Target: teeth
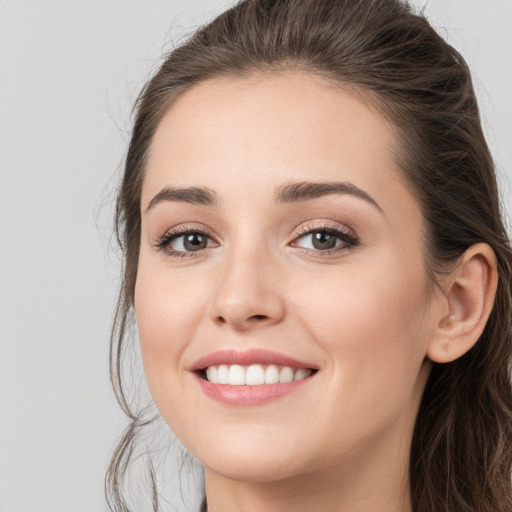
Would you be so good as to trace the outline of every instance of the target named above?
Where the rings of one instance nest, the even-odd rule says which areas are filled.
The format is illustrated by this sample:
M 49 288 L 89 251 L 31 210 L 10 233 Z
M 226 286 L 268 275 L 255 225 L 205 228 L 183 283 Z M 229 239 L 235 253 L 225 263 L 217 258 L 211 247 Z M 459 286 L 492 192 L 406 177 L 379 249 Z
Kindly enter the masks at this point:
M 218 382 L 218 371 L 217 367 L 213 366 L 209 367 L 208 367 L 206 371 L 206 374 L 208 381 L 213 382 Z
M 265 373 L 265 383 L 270 384 L 280 383 L 279 382 L 279 371 L 276 365 L 269 365 L 266 370 Z
M 246 381 L 245 371 L 243 367 L 238 365 L 231 365 L 229 369 L 228 380 L 228 385 L 245 385 Z
M 221 365 L 218 367 L 217 376 L 217 383 L 222 384 L 228 384 L 229 374 L 229 369 L 227 365 Z M 210 381 L 213 382 L 215 381 Z
M 279 382 L 282 383 L 288 383 L 293 381 L 294 379 L 294 371 L 289 367 L 283 367 L 280 372 L 279 375 Z
M 289 367 L 283 367 L 275 365 L 270 365 L 266 366 L 258 364 L 248 366 L 234 365 L 225 365 L 211 366 L 206 369 L 206 377 L 209 382 L 216 384 L 243 385 L 248 385 L 253 386 L 266 384 L 289 383 L 294 381 L 306 379 L 312 374 L 312 370 L 303 368 L 297 369 Z
M 265 383 L 265 372 L 261 365 L 252 365 L 247 368 L 245 378 L 245 385 L 260 385 Z
M 294 379 L 295 381 L 300 380 L 302 380 L 308 377 L 311 373 L 311 371 L 306 369 L 297 369 L 294 375 Z

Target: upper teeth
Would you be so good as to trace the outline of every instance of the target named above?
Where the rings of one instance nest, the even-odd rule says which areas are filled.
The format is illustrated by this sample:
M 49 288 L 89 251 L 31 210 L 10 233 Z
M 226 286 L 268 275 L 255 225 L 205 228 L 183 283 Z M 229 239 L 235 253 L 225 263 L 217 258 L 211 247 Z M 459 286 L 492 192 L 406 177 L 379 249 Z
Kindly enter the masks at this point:
M 272 365 L 265 366 L 258 364 L 248 366 L 234 365 L 223 365 L 211 366 L 206 369 L 206 376 L 208 381 L 215 384 L 244 385 L 258 385 L 267 384 L 286 383 L 307 378 L 312 374 L 312 370 L 303 368 L 295 369 L 291 367 Z

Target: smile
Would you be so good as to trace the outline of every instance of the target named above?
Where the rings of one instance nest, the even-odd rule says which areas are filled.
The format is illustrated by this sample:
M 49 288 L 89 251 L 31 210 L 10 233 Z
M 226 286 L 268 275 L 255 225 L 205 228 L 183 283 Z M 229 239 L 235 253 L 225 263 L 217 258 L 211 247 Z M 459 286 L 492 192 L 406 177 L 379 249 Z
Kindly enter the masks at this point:
M 241 386 L 246 385 L 255 386 L 267 384 L 289 383 L 291 382 L 305 379 L 312 375 L 313 370 L 302 368 L 295 368 L 288 366 L 279 366 L 271 364 L 266 366 L 259 364 L 255 364 L 248 366 L 222 364 L 208 367 L 204 372 L 204 377 L 213 384 L 226 384 L 236 386 Z
M 265 403 L 276 398 L 284 396 L 299 389 L 317 373 L 318 369 L 307 364 L 275 352 L 258 349 L 254 349 L 246 351 L 220 351 L 209 355 L 197 361 L 192 370 L 202 391 L 210 398 L 228 405 L 255 405 Z

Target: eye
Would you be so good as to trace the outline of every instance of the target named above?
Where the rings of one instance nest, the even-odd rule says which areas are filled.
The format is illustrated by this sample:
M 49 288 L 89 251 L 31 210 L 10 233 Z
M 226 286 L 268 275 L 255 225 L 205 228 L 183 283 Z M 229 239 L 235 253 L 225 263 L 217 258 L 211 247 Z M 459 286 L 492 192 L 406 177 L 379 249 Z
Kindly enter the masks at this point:
M 318 253 L 319 252 L 327 253 L 336 252 L 343 250 L 352 248 L 358 245 L 359 241 L 357 237 L 348 231 L 332 226 L 324 226 L 322 227 L 306 227 L 302 233 L 293 241 L 292 246 L 299 247 Z
M 185 230 L 172 230 L 168 232 L 155 243 L 155 247 L 159 250 L 163 251 L 172 256 L 183 257 L 191 256 L 195 253 L 199 252 L 204 249 L 217 246 L 218 244 L 206 233 L 200 230 L 194 229 L 195 230 L 189 229 Z

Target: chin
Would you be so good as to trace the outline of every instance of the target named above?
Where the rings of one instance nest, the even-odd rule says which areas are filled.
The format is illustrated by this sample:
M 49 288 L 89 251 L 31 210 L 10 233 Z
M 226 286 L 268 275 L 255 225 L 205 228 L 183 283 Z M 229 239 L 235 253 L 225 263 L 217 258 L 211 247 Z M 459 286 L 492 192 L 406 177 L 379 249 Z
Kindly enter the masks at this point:
M 281 481 L 296 476 L 300 473 L 296 467 L 292 467 L 289 462 L 286 462 L 282 459 L 275 460 L 275 459 L 258 460 L 250 459 L 239 456 L 236 458 L 230 458 L 222 461 L 218 461 L 214 464 L 204 464 L 205 469 L 212 471 L 221 476 L 232 480 L 258 484 Z
M 207 451 L 196 456 L 206 469 L 224 477 L 234 480 L 256 483 L 262 483 L 283 480 L 301 473 L 301 468 L 307 467 L 306 458 L 297 448 L 289 449 L 285 446 L 280 449 L 276 449 L 275 443 L 268 443 L 252 442 L 245 440 L 244 443 L 218 443 L 214 446 L 210 445 Z

